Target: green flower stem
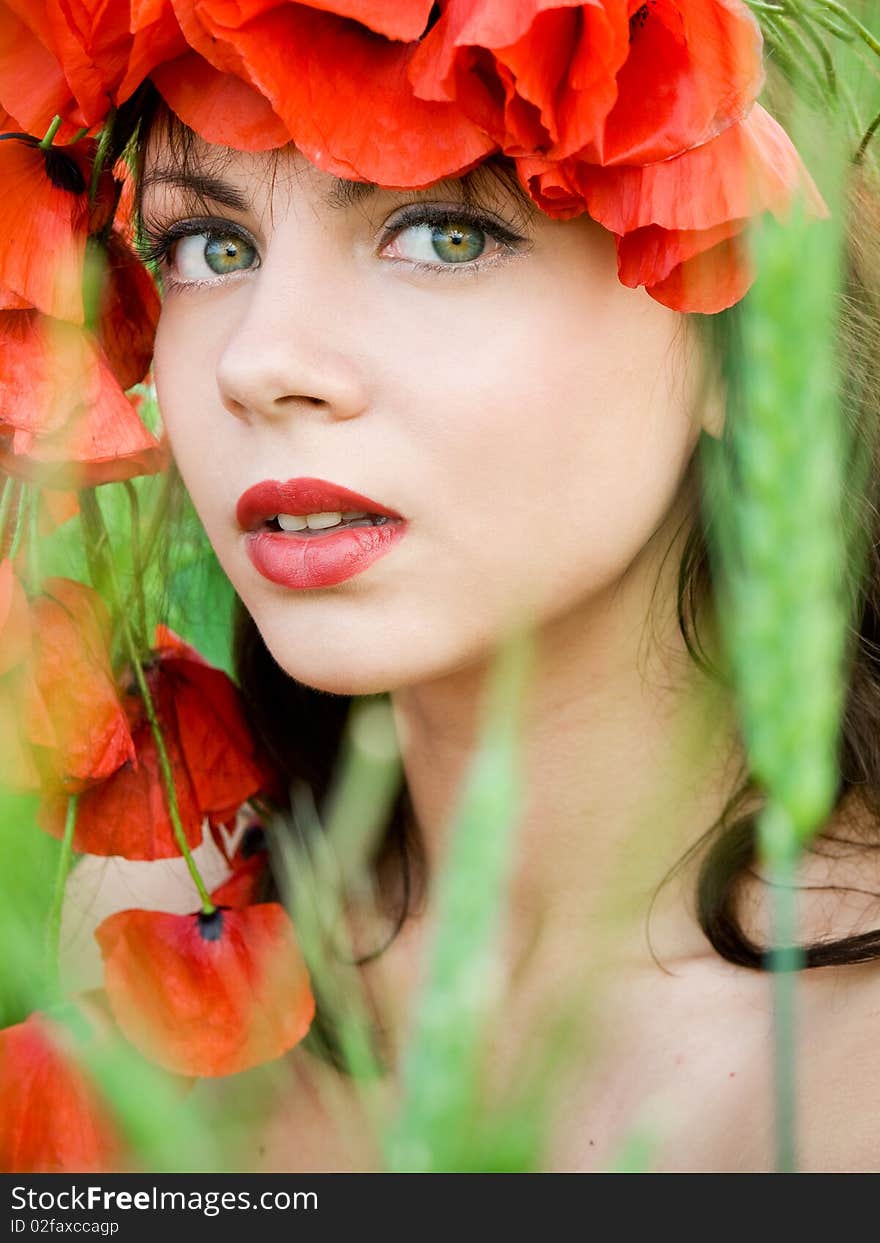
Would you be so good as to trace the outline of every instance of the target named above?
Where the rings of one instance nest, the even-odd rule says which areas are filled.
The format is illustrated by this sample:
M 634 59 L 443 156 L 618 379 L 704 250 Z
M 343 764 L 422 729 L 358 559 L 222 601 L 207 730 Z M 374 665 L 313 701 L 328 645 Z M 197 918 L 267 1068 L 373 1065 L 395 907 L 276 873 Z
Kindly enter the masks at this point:
M 112 140 L 114 123 L 116 114 L 115 109 L 111 109 L 108 113 L 105 123 L 101 131 L 91 175 L 89 190 L 89 205 L 94 205 L 101 174 Z
M 180 817 L 171 767 L 162 733 L 136 645 L 128 621 L 123 619 L 123 630 L 136 680 L 139 687 L 158 752 L 174 835 L 201 898 L 203 913 L 208 916 L 216 910 L 190 850 Z
M 132 557 L 139 632 L 139 637 L 143 646 L 147 646 L 148 634 L 146 604 L 143 586 L 143 563 L 141 539 L 141 524 L 139 500 L 135 486 L 131 480 L 125 480 L 124 485 L 129 502 L 130 518 L 130 530 Z
M 28 582 L 31 593 L 35 594 L 39 589 L 41 583 L 39 516 L 41 493 L 39 486 L 35 486 L 30 489 L 28 500 L 28 523 L 29 527 L 27 545 Z
M 7 477 L 0 492 L 0 554 L 2 554 L 5 527 L 15 488 L 17 482 L 11 477 Z
M 161 728 L 146 679 L 138 647 L 122 602 L 122 594 L 112 556 L 109 536 L 98 501 L 92 489 L 84 489 L 79 494 L 81 507 L 89 533 L 95 532 L 102 555 L 115 615 L 118 619 L 130 662 L 135 676 L 157 749 L 169 813 L 176 841 L 200 896 L 204 915 L 209 915 L 216 910 L 190 850 L 180 816 L 172 770 Z
M 18 496 L 18 505 L 15 517 L 15 524 L 11 544 L 8 553 L 9 560 L 13 560 L 17 554 L 21 541 L 24 529 L 27 506 L 27 500 L 20 492 Z
M 51 903 L 48 915 L 46 930 L 46 965 L 47 977 L 52 980 L 57 980 L 61 919 L 65 890 L 73 855 L 73 845 L 78 799 L 78 795 L 73 795 L 68 798 L 64 833 L 58 858 Z
M 62 123 L 62 119 L 58 114 L 53 119 L 44 137 L 39 144 L 41 150 L 48 150 L 51 146 L 54 138 Z

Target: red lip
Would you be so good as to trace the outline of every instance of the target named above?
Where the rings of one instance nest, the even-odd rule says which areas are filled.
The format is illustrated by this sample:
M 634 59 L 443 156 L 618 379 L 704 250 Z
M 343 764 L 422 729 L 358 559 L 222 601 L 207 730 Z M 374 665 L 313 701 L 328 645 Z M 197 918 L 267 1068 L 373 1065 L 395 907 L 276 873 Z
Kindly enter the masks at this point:
M 253 532 L 280 513 L 302 515 L 324 512 L 358 510 L 402 520 L 402 515 L 370 498 L 335 484 L 317 478 L 303 477 L 282 482 L 271 480 L 260 482 L 246 490 L 238 500 L 236 512 L 237 520 L 243 531 Z

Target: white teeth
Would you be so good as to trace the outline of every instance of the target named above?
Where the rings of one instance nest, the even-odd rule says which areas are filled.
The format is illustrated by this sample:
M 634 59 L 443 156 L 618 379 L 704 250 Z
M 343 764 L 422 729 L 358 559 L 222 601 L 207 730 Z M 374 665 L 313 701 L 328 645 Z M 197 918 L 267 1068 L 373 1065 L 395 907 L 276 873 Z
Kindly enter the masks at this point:
M 301 517 L 293 515 L 281 514 L 276 516 L 278 523 L 282 530 L 288 531 L 292 531 L 305 529 L 308 524 L 306 517 Z
M 339 524 L 342 520 L 342 513 L 338 512 L 324 512 L 307 515 L 305 519 L 309 529 L 314 530 L 327 528 Z
M 317 530 L 329 528 L 348 520 L 357 520 L 367 517 L 367 511 L 327 511 L 314 514 L 304 515 L 280 514 L 276 515 L 276 520 L 283 531 L 298 531 L 306 529 Z

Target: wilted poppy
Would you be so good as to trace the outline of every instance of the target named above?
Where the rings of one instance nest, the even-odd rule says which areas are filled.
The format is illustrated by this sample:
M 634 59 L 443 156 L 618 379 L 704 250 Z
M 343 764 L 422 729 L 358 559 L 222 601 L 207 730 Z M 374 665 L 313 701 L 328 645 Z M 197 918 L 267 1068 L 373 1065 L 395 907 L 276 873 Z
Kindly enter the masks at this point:
M 0 468 L 12 476 L 62 488 L 85 487 L 160 471 L 167 465 L 167 450 L 146 428 L 122 390 L 94 336 L 73 324 L 43 316 L 33 309 L 0 312 Z
M 40 594 L 28 603 L 8 561 L 0 563 L 0 641 L 4 647 L 0 661 L 0 771 L 7 784 L 19 789 L 40 789 L 69 795 L 103 779 L 134 756 L 133 744 L 115 686 L 109 659 L 109 619 L 101 597 L 84 583 L 62 578 L 47 579 Z
M 29 1173 L 103 1172 L 118 1169 L 122 1160 L 122 1145 L 116 1127 L 89 1078 L 77 1064 L 65 1029 L 42 1014 L 32 1014 L 26 1021 L 0 1031 L 0 1172 Z
M 120 911 L 101 922 L 95 933 L 105 964 L 105 987 L 111 1010 L 122 1032 L 145 1057 L 174 1072 L 199 1077 L 226 1076 L 278 1058 L 302 1040 L 309 1028 L 316 1008 L 308 975 L 289 916 L 279 904 L 267 903 L 236 909 L 217 908 L 212 915 L 179 915 L 143 910 Z
M 239 692 L 226 673 L 207 664 L 194 650 L 165 628 L 158 628 L 156 651 L 147 663 L 146 678 L 168 754 L 181 821 L 188 844 L 195 847 L 201 841 L 204 819 L 227 821 L 247 799 L 264 788 L 270 778 L 245 721 Z M 79 799 L 74 846 L 81 852 L 145 860 L 178 856 L 180 851 L 171 822 L 160 762 L 151 726 L 135 679 L 130 674 L 123 699 L 137 756 L 137 766 L 126 765 L 101 784 L 86 791 Z M 49 831 L 60 835 L 63 823 L 62 808 L 47 806 L 41 821 Z
M 123 707 L 117 693 L 109 656 L 111 625 L 106 606 L 98 593 L 83 583 L 65 578 L 48 578 L 30 604 L 33 644 L 32 659 L 35 683 L 46 706 L 54 737 L 54 747 L 38 756 L 43 761 L 47 779 L 56 779 L 70 795 L 106 778 L 135 756 L 134 746 Z

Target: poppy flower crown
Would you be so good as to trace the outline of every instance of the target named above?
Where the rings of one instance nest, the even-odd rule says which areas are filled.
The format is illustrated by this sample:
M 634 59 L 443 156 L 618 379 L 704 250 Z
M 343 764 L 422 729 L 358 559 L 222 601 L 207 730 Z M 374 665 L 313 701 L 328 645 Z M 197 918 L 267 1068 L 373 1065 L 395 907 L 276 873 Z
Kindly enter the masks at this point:
M 784 129 L 755 101 L 764 83 L 762 30 L 742 0 L 303 0 L 79 0 L 0 0 L 0 177 L 15 216 L 0 231 L 0 335 L 6 360 L 0 372 L 0 468 L 22 477 L 65 481 L 72 460 L 88 484 L 161 470 L 164 454 L 122 394 L 148 373 L 159 303 L 152 279 L 131 248 L 131 198 L 120 153 L 132 130 L 144 84 L 150 82 L 177 117 L 204 139 L 251 152 L 293 144 L 315 165 L 337 177 L 414 190 L 466 172 L 496 153 L 511 158 L 523 187 L 543 212 L 561 219 L 587 212 L 616 238 L 619 280 L 680 311 L 716 313 L 741 299 L 752 276 L 741 234 L 750 219 L 766 211 L 783 214 L 799 190 L 821 214 L 821 199 Z M 85 300 L 82 287 L 87 258 L 105 269 Z M 73 378 L 89 398 L 71 427 Z

